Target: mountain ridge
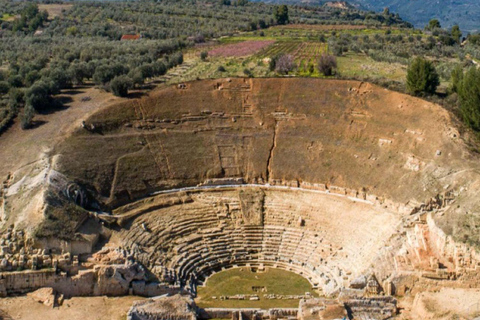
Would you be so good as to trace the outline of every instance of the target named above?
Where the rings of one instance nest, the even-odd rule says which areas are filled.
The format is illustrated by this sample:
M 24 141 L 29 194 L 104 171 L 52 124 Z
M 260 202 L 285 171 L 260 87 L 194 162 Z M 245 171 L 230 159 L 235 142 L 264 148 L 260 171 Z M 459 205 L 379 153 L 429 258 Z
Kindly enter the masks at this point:
M 273 3 L 300 4 L 301 5 L 324 5 L 328 3 L 345 2 L 358 9 L 380 12 L 389 7 L 390 12 L 397 13 L 405 20 L 411 23 L 417 28 L 422 28 L 427 24 L 429 20 L 434 18 L 438 19 L 444 28 L 450 28 L 457 23 L 465 34 L 480 31 L 480 20 L 477 19 L 480 17 L 480 8 L 475 0 L 426 0 L 422 1 L 416 0 L 411 0 L 407 1 L 401 0 L 356 0 L 336 1 L 314 0 L 265 0 L 262 2 Z

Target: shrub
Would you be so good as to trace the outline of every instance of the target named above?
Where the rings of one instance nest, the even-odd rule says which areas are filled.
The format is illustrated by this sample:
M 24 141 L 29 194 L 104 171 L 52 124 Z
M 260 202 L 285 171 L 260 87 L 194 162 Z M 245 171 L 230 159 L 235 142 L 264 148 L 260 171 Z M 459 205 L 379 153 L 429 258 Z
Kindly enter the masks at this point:
M 276 56 L 271 57 L 269 61 L 269 69 L 270 71 L 274 71 L 276 66 L 277 61 L 279 57 L 279 55 L 274 55 Z
M 425 93 L 431 94 L 435 93 L 436 89 L 439 84 L 439 77 L 432 63 L 420 57 L 416 57 L 410 64 L 407 70 L 407 89 L 411 94 L 415 95 L 419 95 Z
M 200 57 L 202 61 L 205 61 L 206 60 L 208 56 L 208 52 L 204 51 L 203 50 L 200 54 Z
M 114 78 L 110 83 L 110 88 L 114 95 L 122 97 L 126 97 L 128 94 L 128 90 L 132 88 L 133 86 L 133 82 L 128 76 L 122 75 Z
M 226 72 L 226 68 L 225 70 L 224 66 L 219 66 L 217 69 L 217 71 L 222 72 Z
M 326 54 L 322 54 L 318 61 L 318 68 L 319 72 L 323 74 L 325 76 L 332 76 L 337 68 L 337 64 L 336 57 L 332 55 Z
M 0 95 L 2 95 L 8 93 L 8 92 L 10 88 L 9 84 L 7 83 L 9 82 L 4 81 L 0 81 Z
M 22 77 L 19 75 L 12 75 L 8 78 L 8 82 L 11 87 L 18 88 L 23 86 L 23 84 Z
M 289 21 L 288 7 L 285 5 L 274 6 L 274 10 L 273 14 L 276 21 L 278 25 L 283 25 L 288 23 Z
M 66 70 L 65 70 L 61 68 L 56 68 L 50 71 L 50 78 L 55 84 L 59 89 L 63 89 L 71 87 L 72 82 L 70 77 Z
M 250 70 L 246 68 L 243 70 L 243 72 L 244 74 L 249 77 L 253 77 L 253 75 L 251 71 L 252 70 Z
M 46 82 L 42 80 L 35 82 L 26 92 L 25 95 L 25 99 L 26 105 L 31 107 L 39 112 L 43 111 L 48 108 L 51 101 L 50 95 L 51 91 L 50 85 Z
M 286 54 L 279 57 L 275 64 L 275 71 L 280 74 L 287 74 L 292 71 L 296 68 L 296 65 L 294 61 L 294 57 L 291 55 Z
M 153 63 L 153 71 L 155 76 L 159 76 L 163 75 L 167 72 L 167 68 L 165 64 L 161 61 L 158 61 Z
M 133 85 L 135 86 L 144 84 L 144 78 L 140 69 L 135 69 L 131 71 L 130 72 L 128 75 L 132 80 Z
M 476 67 L 472 67 L 464 74 L 460 74 L 457 68 L 452 75 L 452 87 L 458 93 L 460 104 L 460 111 L 464 121 L 468 125 L 473 129 L 480 132 L 480 71 Z
M 24 130 L 29 129 L 32 125 L 32 123 L 35 111 L 33 107 L 29 104 L 27 104 L 24 109 L 24 111 L 21 117 L 21 128 Z
M 105 84 L 112 80 L 113 79 L 115 75 L 113 71 L 109 66 L 104 65 L 97 67 L 93 75 L 93 81 L 94 81 L 96 85 L 100 85 Z
M 453 39 L 454 39 L 456 43 L 460 43 L 461 37 L 462 37 L 462 33 L 458 25 L 454 25 L 451 30 L 451 35 Z
M 428 24 L 425 28 L 427 30 L 433 31 L 435 29 L 440 29 L 441 27 L 440 23 L 438 19 L 431 19 Z

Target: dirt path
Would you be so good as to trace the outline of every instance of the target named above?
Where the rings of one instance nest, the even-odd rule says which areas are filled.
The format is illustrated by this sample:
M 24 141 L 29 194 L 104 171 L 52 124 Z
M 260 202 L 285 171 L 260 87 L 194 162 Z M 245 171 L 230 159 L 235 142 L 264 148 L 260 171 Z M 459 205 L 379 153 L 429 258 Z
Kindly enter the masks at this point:
M 47 153 L 54 147 L 56 143 L 62 140 L 76 128 L 80 126 L 82 121 L 91 114 L 121 99 L 110 94 L 91 87 L 72 89 L 60 96 L 67 98 L 72 98 L 71 102 L 66 103 L 64 109 L 43 115 L 36 115 L 34 120 L 37 121 L 37 125 L 34 129 L 24 130 L 21 129 L 19 116 L 15 120 L 15 124 L 0 136 L 0 179 L 5 179 L 9 172 L 14 172 L 19 169 L 26 166 L 43 160 L 47 157 Z M 83 101 L 81 100 L 89 97 L 90 101 Z

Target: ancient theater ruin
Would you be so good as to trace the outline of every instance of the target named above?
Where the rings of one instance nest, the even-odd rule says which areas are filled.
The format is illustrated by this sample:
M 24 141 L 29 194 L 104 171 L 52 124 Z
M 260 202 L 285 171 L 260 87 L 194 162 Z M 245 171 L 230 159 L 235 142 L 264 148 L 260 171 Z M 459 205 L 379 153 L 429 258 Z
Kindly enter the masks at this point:
M 60 305 L 65 298 L 81 296 L 118 296 L 133 295 L 149 297 L 132 305 L 128 319 L 363 319 L 414 318 L 423 312 L 422 301 L 440 290 L 468 291 L 480 286 L 480 257 L 475 248 L 474 235 L 460 227 L 473 221 L 479 209 L 479 158 L 467 146 L 449 113 L 438 105 L 361 82 L 305 79 L 221 79 L 191 82 L 159 89 L 143 98 L 115 104 L 90 116 L 77 130 L 51 150 L 50 161 L 24 172 L 12 173 L 4 183 L 2 194 L 2 220 L 10 226 L 1 239 L 0 292 L 4 297 L 51 287 L 51 304 Z M 240 277 L 225 281 L 224 292 L 200 294 L 216 276 L 237 270 L 259 273 L 277 269 L 296 274 L 307 281 L 307 290 L 255 283 L 242 290 Z M 20 206 L 28 198 L 41 199 L 41 215 L 30 206 Z M 474 302 L 464 308 L 466 317 L 475 314 Z M 36 230 L 29 230 L 27 220 L 39 221 Z

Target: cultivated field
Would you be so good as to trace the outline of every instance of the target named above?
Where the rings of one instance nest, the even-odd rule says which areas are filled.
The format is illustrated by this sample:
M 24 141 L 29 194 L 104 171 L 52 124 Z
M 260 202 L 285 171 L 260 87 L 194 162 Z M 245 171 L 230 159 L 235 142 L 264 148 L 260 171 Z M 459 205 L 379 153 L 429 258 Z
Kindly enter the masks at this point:
M 296 63 L 298 67 L 298 71 L 302 73 L 311 71 L 308 69 L 312 68 L 313 72 L 316 68 L 318 59 L 320 58 L 320 56 L 328 51 L 327 45 L 325 43 L 317 42 L 295 42 L 278 42 L 264 50 L 259 55 L 260 58 L 271 58 L 280 55 L 285 54 L 289 54 L 293 56 Z
M 275 42 L 271 40 L 259 41 L 252 40 L 243 42 L 229 44 L 222 46 L 217 47 L 213 49 L 208 52 L 209 56 L 218 57 L 218 56 L 225 57 L 239 57 L 246 56 L 254 54 L 263 49 L 269 46 Z

